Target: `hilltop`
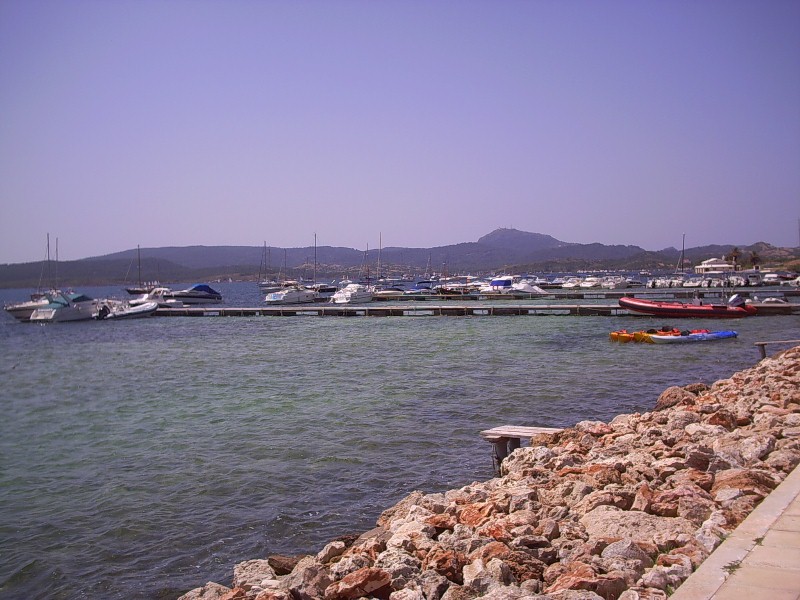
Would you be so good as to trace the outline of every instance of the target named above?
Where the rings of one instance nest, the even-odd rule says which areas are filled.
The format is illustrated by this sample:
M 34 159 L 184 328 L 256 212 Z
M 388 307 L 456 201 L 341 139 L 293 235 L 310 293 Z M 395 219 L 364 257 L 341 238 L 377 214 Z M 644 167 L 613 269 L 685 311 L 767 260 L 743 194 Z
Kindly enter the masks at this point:
M 312 277 L 315 269 L 318 279 L 332 279 L 356 275 L 368 267 L 375 276 L 380 258 L 382 273 L 387 275 L 422 274 L 427 272 L 484 274 L 496 272 L 524 272 L 541 273 L 586 270 L 632 270 L 667 271 L 675 268 L 680 257 L 680 250 L 671 247 L 656 252 L 629 245 L 580 244 L 562 241 L 548 235 L 501 227 L 475 241 L 430 248 L 387 247 L 366 252 L 351 248 L 330 246 L 291 248 L 248 246 L 200 246 L 145 248 L 140 249 L 141 265 L 137 263 L 137 248 L 105 255 L 50 265 L 51 276 L 74 285 L 119 285 L 136 281 L 140 267 L 142 279 L 174 282 L 223 279 L 252 280 L 265 273 L 272 277 Z M 712 257 L 728 256 L 736 247 L 740 254 L 739 264 L 749 265 L 755 253 L 762 265 L 796 270 L 800 269 L 800 248 L 779 248 L 761 242 L 751 245 L 712 245 L 685 249 L 686 267 Z M 0 265 L 0 287 L 35 287 L 45 282 L 48 269 L 44 260 L 37 262 Z

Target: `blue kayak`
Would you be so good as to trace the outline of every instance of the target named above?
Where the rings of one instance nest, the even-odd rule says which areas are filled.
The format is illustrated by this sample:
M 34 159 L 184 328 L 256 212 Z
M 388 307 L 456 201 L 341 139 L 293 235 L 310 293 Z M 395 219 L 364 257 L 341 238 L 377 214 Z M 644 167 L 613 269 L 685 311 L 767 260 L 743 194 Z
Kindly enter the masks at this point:
M 652 334 L 649 336 L 653 343 L 679 343 L 696 342 L 735 338 L 737 337 L 737 331 L 714 331 L 716 332 L 694 333 L 690 333 L 686 335 L 662 335 Z

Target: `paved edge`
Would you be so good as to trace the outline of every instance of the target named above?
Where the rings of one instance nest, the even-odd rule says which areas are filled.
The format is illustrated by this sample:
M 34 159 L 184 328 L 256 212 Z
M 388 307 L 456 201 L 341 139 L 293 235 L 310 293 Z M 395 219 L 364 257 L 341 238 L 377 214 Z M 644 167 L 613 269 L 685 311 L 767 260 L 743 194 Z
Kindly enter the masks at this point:
M 786 510 L 800 495 L 800 466 L 796 466 L 793 470 L 751 513 L 671 596 L 671 600 L 707 600 L 712 598 L 730 576 L 729 569 L 732 564 L 738 565 L 744 561 L 750 553 L 766 535 L 769 530 Z

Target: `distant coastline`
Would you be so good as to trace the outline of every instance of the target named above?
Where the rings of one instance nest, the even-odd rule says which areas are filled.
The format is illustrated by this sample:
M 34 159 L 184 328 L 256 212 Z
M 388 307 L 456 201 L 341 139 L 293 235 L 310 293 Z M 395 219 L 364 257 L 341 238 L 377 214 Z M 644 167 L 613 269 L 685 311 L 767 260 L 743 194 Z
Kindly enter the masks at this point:
M 314 273 L 320 281 L 357 275 L 367 264 L 373 274 L 397 275 L 401 274 L 422 275 L 427 273 L 484 275 L 494 273 L 570 273 L 602 270 L 667 272 L 674 269 L 681 256 L 681 250 L 670 248 L 655 252 L 632 246 L 569 243 L 541 234 L 508 229 L 499 229 L 473 242 L 430 248 L 403 248 L 393 247 L 364 250 L 328 246 L 295 248 L 282 248 L 258 246 L 202 246 L 151 248 L 133 249 L 104 256 L 54 263 L 48 268 L 46 261 L 0 265 L 0 288 L 35 288 L 45 284 L 48 276 L 72 286 L 93 285 L 125 285 L 136 281 L 138 271 L 144 279 L 177 282 L 212 281 L 256 281 L 260 272 L 272 277 L 310 278 Z M 684 266 L 689 267 L 707 259 L 737 253 L 743 266 L 749 266 L 755 256 L 763 267 L 800 271 L 800 248 L 781 248 L 760 242 L 749 246 L 719 245 L 688 248 L 684 250 Z

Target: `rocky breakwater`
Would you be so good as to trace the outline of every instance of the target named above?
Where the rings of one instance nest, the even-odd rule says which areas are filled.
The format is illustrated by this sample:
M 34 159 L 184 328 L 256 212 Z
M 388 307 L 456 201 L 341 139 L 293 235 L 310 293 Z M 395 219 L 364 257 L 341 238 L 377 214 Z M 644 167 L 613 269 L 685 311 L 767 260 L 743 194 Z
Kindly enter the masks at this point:
M 414 492 L 380 516 L 376 528 L 358 537 L 334 540 L 314 556 L 269 558 L 244 562 L 234 568 L 232 589 L 212 583 L 183 595 L 180 600 L 345 600 L 368 597 L 396 600 L 490 598 L 617 599 L 626 600 L 666 598 L 800 461 L 800 346 L 711 385 L 698 384 L 669 388 L 660 395 L 651 413 L 620 415 L 609 423 L 586 421 L 556 434 L 539 436 L 504 460 L 501 477 L 443 493 Z

